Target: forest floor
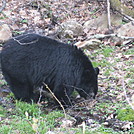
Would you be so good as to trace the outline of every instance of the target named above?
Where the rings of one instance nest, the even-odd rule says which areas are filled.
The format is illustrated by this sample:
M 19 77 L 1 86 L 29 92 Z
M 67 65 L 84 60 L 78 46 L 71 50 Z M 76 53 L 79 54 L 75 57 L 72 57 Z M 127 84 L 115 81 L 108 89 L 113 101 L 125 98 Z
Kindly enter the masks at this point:
M 9 88 L 1 73 L 0 82 L 0 133 L 3 134 L 69 134 L 88 134 L 92 133 L 99 134 L 134 134 L 134 110 L 131 108 L 134 108 L 134 42 L 132 41 L 126 44 L 121 43 L 117 42 L 116 44 L 111 41 L 110 38 L 105 38 L 100 40 L 99 46 L 95 47 L 94 49 L 88 48 L 82 48 L 83 50 L 92 62 L 94 67 L 100 67 L 100 72 L 98 80 L 99 91 L 98 92 L 95 100 L 86 100 L 77 97 L 78 93 L 74 93 L 72 97 L 73 99 L 73 106 L 69 108 L 65 109 L 65 114 L 62 110 L 58 110 L 55 106 L 53 102 L 50 98 L 46 98 L 46 100 L 41 103 L 37 104 L 29 104 L 15 100 L 13 94 L 9 92 Z M 88 39 L 89 35 L 98 34 L 104 34 L 107 30 L 101 31 L 97 29 L 89 31 L 86 29 L 84 29 L 84 34 L 77 36 L 73 34 L 73 38 L 66 38 L 61 36 L 57 36 L 57 32 L 56 31 L 61 23 L 65 22 L 71 19 L 74 19 L 82 25 L 87 21 L 96 18 L 105 12 L 106 4 L 102 2 L 98 3 L 95 1 L 86 1 L 76 0 L 72 1 L 58 0 L 51 0 L 44 2 L 40 0 L 36 1 L 37 0 L 24 0 L 20 1 L 8 0 L 5 8 L 0 16 L 0 21 L 10 25 L 11 31 L 13 36 L 27 32 L 37 33 L 52 37 L 64 42 L 71 44 L 81 41 L 81 42 Z

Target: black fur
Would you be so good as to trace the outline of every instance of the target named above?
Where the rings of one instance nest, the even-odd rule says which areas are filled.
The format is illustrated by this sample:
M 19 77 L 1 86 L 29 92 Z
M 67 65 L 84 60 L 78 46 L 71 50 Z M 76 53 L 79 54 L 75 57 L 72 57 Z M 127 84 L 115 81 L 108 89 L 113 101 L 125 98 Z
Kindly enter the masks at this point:
M 86 98 L 87 97 L 94 93 L 94 98 L 97 93 L 98 89 L 97 76 L 99 72 L 98 68 L 93 68 L 92 64 L 86 55 L 79 49 L 75 46 L 68 45 L 46 37 L 35 34 L 28 34 L 22 35 L 9 40 L 4 46 L 1 55 L 1 61 L 2 71 L 5 78 L 16 98 L 29 102 L 32 99 L 37 102 L 39 96 L 34 94 L 33 90 L 41 86 L 44 81 L 48 86 L 54 93 L 59 100 L 69 105 L 69 101 L 68 99 L 74 90 L 75 88 L 81 96 Z

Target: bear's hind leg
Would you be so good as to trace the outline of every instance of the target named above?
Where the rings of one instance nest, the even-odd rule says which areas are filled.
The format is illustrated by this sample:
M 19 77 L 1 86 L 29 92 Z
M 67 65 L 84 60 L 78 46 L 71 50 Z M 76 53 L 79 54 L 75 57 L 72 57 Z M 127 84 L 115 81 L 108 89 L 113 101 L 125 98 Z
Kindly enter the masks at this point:
M 33 93 L 33 86 L 32 86 L 26 81 L 20 81 L 13 77 L 9 77 L 11 76 L 5 73 L 4 74 L 5 78 L 10 87 L 11 91 L 14 93 L 16 99 L 28 102 L 32 102 L 32 100 L 35 102 L 39 101 L 38 100 L 38 95 Z

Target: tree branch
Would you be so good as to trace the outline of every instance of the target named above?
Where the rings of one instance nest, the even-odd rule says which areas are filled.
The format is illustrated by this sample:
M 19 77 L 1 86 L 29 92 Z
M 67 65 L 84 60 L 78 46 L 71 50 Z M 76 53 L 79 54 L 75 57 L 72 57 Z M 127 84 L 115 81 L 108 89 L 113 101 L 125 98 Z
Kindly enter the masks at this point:
M 108 29 L 111 30 L 111 24 L 110 11 L 110 4 L 109 0 L 107 0 L 107 8 L 108 20 Z
M 134 111 L 134 107 L 127 96 L 126 90 L 125 87 L 124 78 L 123 76 L 122 84 L 124 92 L 125 97 L 128 103 L 131 107 Z
M 59 104 L 61 107 L 64 113 L 66 119 L 67 117 L 67 116 L 64 108 L 60 101 L 58 99 L 51 90 L 48 86 L 48 85 L 43 82 L 43 85 L 47 88 L 45 89 L 49 89 L 48 90 L 52 95 Z

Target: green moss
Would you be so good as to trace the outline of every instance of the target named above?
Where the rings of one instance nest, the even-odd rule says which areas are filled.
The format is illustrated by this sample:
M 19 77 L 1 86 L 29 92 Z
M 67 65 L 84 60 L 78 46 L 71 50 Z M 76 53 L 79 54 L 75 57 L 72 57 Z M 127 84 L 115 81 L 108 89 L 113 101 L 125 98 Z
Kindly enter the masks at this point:
M 113 53 L 114 49 L 110 47 L 104 47 L 106 48 L 102 48 L 103 52 L 102 54 L 106 57 L 112 56 L 110 55 Z
M 99 63 L 94 61 L 92 61 L 92 63 L 94 67 L 98 67 L 99 65 Z
M 117 111 L 117 118 L 123 121 L 127 121 L 125 120 L 130 121 L 134 121 L 134 110 L 129 108 L 127 109 L 121 109 Z
M 131 49 L 127 49 L 124 53 L 126 55 L 134 54 L 134 48 L 129 48 Z
M 113 70 L 107 69 L 104 73 L 105 76 L 109 76 L 112 71 Z
M 1 105 L 0 107 L 0 117 L 5 117 L 6 113 L 6 111 Z

